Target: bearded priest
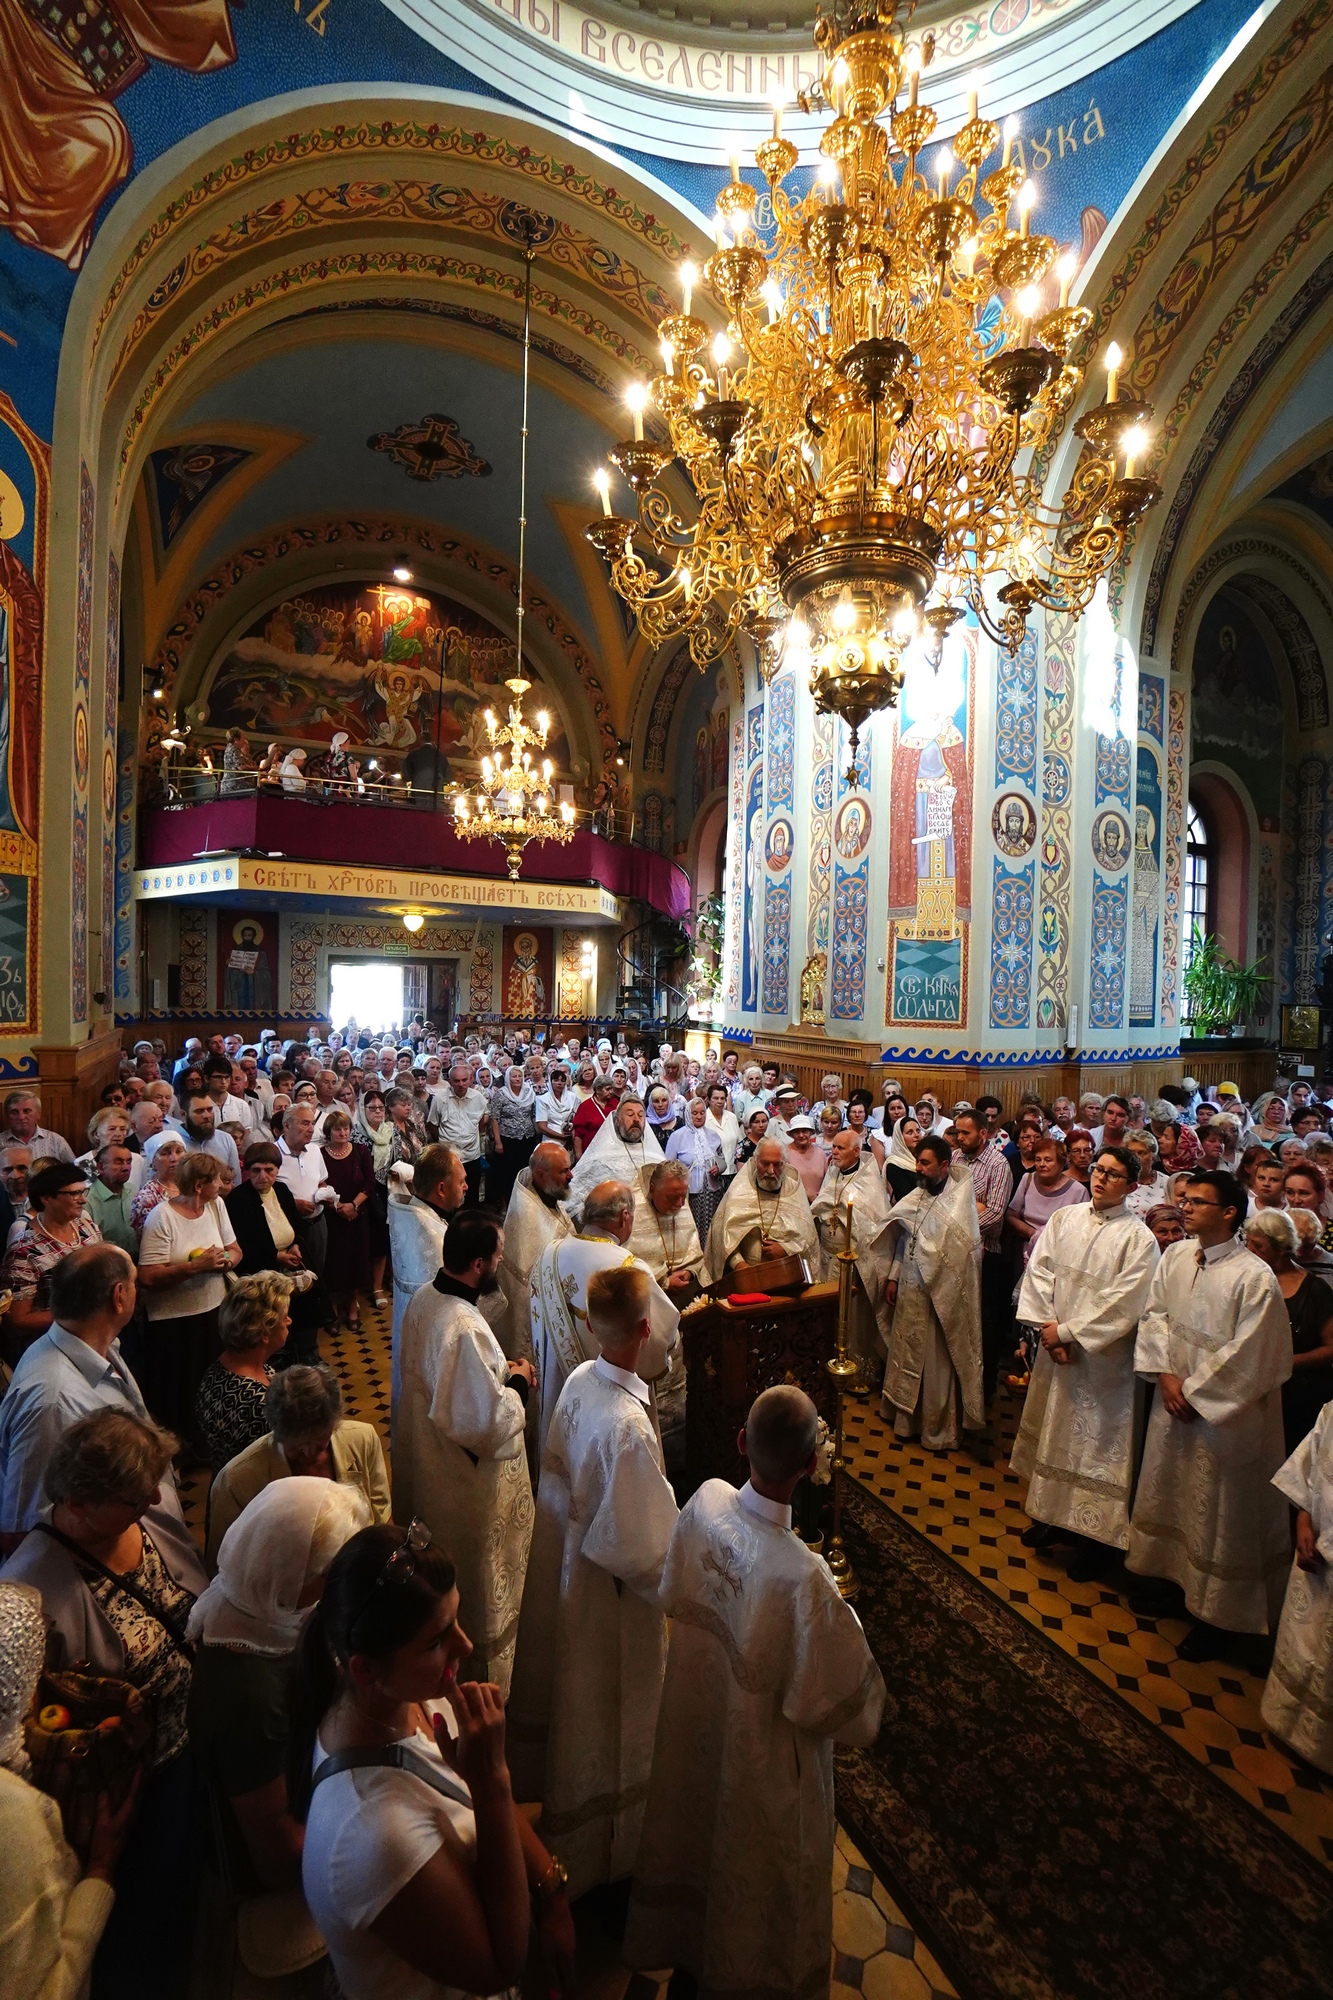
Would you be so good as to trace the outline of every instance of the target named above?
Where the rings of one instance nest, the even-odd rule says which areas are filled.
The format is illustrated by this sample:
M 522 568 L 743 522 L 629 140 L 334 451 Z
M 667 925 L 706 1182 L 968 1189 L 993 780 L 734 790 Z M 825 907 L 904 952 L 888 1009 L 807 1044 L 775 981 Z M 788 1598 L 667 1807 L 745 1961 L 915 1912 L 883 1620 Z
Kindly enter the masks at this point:
M 571 1212 L 577 1216 L 592 1188 L 613 1179 L 638 1187 L 645 1168 L 650 1168 L 665 1157 L 656 1133 L 646 1128 L 645 1106 L 636 1096 L 626 1094 L 603 1123 L 575 1167 L 567 1199 Z
M 890 1204 L 884 1180 L 872 1154 L 862 1151 L 859 1135 L 848 1127 L 834 1135 L 830 1165 L 811 1207 L 830 1277 L 839 1272 L 835 1254 L 846 1248 L 850 1223 L 850 1246 L 856 1258 L 849 1331 L 849 1349 L 858 1366 L 859 1381 L 867 1386 L 881 1374 L 892 1318 L 886 1295 L 893 1263 L 893 1233 L 890 1223 Z
M 901 1439 L 918 1433 L 926 1450 L 953 1451 L 959 1443 L 959 1402 L 964 1428 L 984 1430 L 980 1278 L 981 1240 L 977 1199 L 971 1171 L 964 1161 L 953 1164 L 949 1141 L 931 1134 L 920 1142 L 915 1161 L 919 1187 L 894 1205 L 889 1216 L 899 1231 L 887 1296 L 893 1313 L 882 1407 Z
M 564 1205 L 572 1175 L 572 1163 L 564 1145 L 546 1140 L 535 1148 L 529 1166 L 521 1170 L 515 1180 L 504 1221 L 504 1251 L 499 1276 L 503 1307 L 490 1321 L 505 1354 L 533 1359 L 530 1298 L 531 1276 L 543 1249 L 575 1232 Z
M 797 1172 L 786 1164 L 782 1143 L 764 1138 L 753 1156 L 736 1175 L 710 1227 L 704 1261 L 709 1282 L 715 1282 L 729 1269 L 792 1256 L 805 1256 L 814 1278 L 823 1270 L 820 1243 L 807 1196 Z
M 587 1318 L 598 1356 L 579 1365 L 565 1383 L 545 1443 L 533 1557 L 523 1600 L 517 1669 L 506 1732 L 516 1797 L 542 1800 L 541 1830 L 568 1872 L 570 1898 L 631 1873 L 637 1853 L 665 1662 L 666 1626 L 657 1596 L 677 1514 L 642 1376 L 644 1351 L 653 1336 L 649 1315 L 653 1279 L 633 1263 L 593 1273 L 587 1286 Z
M 401 1343 L 403 1382 L 393 1460 L 394 1515 L 403 1526 L 419 1515 L 454 1561 L 459 1593 L 459 1622 L 474 1643 L 473 1671 L 508 1692 L 533 1522 L 533 1500 L 524 1446 L 526 1400 L 536 1381 L 530 1361 L 508 1361 L 477 1305 L 480 1298 L 495 1293 L 503 1250 L 503 1232 L 491 1218 L 465 1209 L 452 1219 L 444 1236 L 438 1276 L 418 1289 L 404 1315 Z
M 614 1180 L 595 1186 L 586 1197 L 581 1233 L 549 1244 L 536 1261 L 530 1288 L 531 1327 L 540 1398 L 538 1433 L 540 1455 L 564 1384 L 575 1369 L 598 1354 L 597 1344 L 588 1322 L 586 1289 L 597 1271 L 632 1266 L 642 1269 L 650 1282 L 648 1305 L 651 1334 L 640 1361 L 644 1382 L 664 1381 L 679 1350 L 679 1310 L 628 1247 L 637 1205 L 632 1187 Z

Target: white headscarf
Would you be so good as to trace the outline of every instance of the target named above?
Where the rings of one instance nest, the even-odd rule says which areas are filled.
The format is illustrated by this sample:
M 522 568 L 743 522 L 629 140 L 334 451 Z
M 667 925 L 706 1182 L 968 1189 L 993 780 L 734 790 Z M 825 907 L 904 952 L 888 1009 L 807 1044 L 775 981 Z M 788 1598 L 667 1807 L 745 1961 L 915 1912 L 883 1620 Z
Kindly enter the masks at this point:
M 904 1168 L 910 1171 L 915 1171 L 917 1161 L 901 1136 L 901 1129 L 907 1118 L 901 1118 L 894 1122 L 885 1164 Z M 920 1121 L 912 1114 L 911 1121 L 919 1125 Z
M 150 1167 L 154 1164 L 156 1154 L 165 1143 L 173 1141 L 185 1149 L 185 1143 L 181 1132 L 174 1127 L 167 1127 L 158 1133 L 151 1136 L 143 1145 L 143 1154 Z
M 191 1640 L 242 1652 L 279 1656 L 295 1650 L 310 1607 L 298 1607 L 298 1600 L 311 1579 L 323 1573 L 341 1546 L 371 1520 L 368 1504 L 360 1491 L 332 1480 L 292 1475 L 272 1481 L 251 1500 L 224 1536 L 219 1551 L 217 1576 L 192 1607 L 186 1630 Z
M 46 1633 L 40 1593 L 32 1586 L 19 1583 L 0 1583 L 0 1765 L 24 1778 L 31 1768 L 24 1744 L 23 1722 L 31 1707 L 45 1655 Z
M 527 1108 L 534 1105 L 537 1093 L 533 1085 L 524 1073 L 522 1065 L 515 1063 L 506 1068 L 502 1087 L 506 1096 L 512 1099 L 518 1108 Z M 520 1079 L 520 1087 L 517 1092 L 512 1089 L 510 1079 L 516 1073 Z

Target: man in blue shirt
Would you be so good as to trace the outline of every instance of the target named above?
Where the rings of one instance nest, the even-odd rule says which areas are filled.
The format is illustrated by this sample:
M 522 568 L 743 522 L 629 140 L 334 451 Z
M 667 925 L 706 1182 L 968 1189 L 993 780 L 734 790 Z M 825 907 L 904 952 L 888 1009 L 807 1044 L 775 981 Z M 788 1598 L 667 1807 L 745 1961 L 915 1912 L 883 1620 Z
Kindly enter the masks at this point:
M 117 1336 L 135 1313 L 136 1269 L 126 1252 L 112 1244 L 94 1243 L 73 1250 L 50 1274 L 50 1302 L 54 1317 L 51 1327 L 22 1353 L 0 1407 L 0 1534 L 12 1536 L 31 1528 L 42 1506 L 44 1473 L 56 1441 L 78 1420 L 106 1407 L 127 1410 L 142 1418 L 147 1414 L 139 1388 L 121 1355 Z M 179 1501 L 169 1474 L 162 1483 L 162 1504 L 179 1514 Z

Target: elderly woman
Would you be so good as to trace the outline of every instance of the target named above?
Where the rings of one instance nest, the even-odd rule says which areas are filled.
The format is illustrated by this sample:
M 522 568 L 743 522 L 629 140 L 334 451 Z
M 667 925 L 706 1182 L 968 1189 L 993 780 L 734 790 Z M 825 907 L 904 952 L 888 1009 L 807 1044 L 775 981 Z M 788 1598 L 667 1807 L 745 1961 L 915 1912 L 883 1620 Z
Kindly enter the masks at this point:
M 327 1208 L 327 1250 L 322 1280 L 337 1313 L 354 1332 L 360 1328 L 358 1294 L 372 1290 L 370 1229 L 377 1189 L 371 1148 L 354 1141 L 352 1119 L 342 1108 L 334 1107 L 326 1115 L 322 1148 L 327 1178 L 339 1198 Z
M 266 1392 L 267 1433 L 229 1462 L 215 1477 L 209 1496 L 206 1541 L 208 1560 L 215 1563 L 223 1536 L 254 1496 L 276 1480 L 292 1474 L 326 1479 L 358 1489 L 365 1497 L 375 1521 L 388 1521 L 391 1509 L 389 1484 L 380 1437 L 373 1425 L 343 1417 L 341 1390 L 328 1367 L 296 1364 L 277 1375 Z
M 141 1234 L 148 1217 L 157 1205 L 175 1194 L 177 1169 L 186 1156 L 186 1147 L 180 1133 L 166 1128 L 145 1142 L 144 1153 L 148 1175 L 133 1200 L 130 1217 L 131 1227 Z
M 130 1114 L 121 1107 L 105 1107 L 93 1115 L 87 1126 L 88 1150 L 76 1158 L 75 1164 L 79 1165 L 90 1178 L 95 1171 L 97 1154 L 104 1145 L 128 1145 L 132 1128 Z M 137 1179 L 140 1183 L 146 1174 L 144 1163 L 136 1155 L 135 1164 L 138 1170 Z
M 156 1206 L 145 1223 L 140 1242 L 138 1276 L 148 1315 L 140 1386 L 149 1409 L 193 1445 L 197 1442 L 196 1401 L 203 1374 L 218 1352 L 218 1315 L 226 1290 L 223 1273 L 235 1267 L 241 1255 L 231 1220 L 219 1195 L 221 1164 L 210 1152 L 189 1153 L 177 1169 L 177 1193 Z
M 1172 1202 L 1162 1201 L 1148 1211 L 1144 1221 L 1162 1250 L 1185 1239 L 1184 1211 Z
M 218 1803 L 233 1884 L 242 1894 L 299 1887 L 304 1828 L 288 1811 L 286 1783 L 289 1686 L 293 1656 L 309 1612 L 318 1601 L 330 1562 L 347 1540 L 371 1521 L 368 1503 L 358 1490 L 322 1479 L 297 1476 L 276 1481 L 257 1494 L 221 1541 L 216 1576 L 190 1612 L 188 1632 L 197 1649 L 188 1709 L 189 1742 Z M 295 1896 L 286 1915 L 291 1924 L 314 1928 Z
M 272 1359 L 286 1343 L 290 1328 L 289 1304 L 292 1290 L 290 1278 L 275 1271 L 263 1271 L 240 1279 L 226 1295 L 219 1310 L 218 1333 L 222 1351 L 202 1376 L 196 1400 L 196 1418 L 200 1437 L 214 1472 L 269 1430 L 265 1398 L 274 1374 Z
M 384 1098 L 388 1136 L 383 1145 L 377 1144 L 374 1149 L 374 1170 L 377 1182 L 386 1187 L 391 1169 L 400 1165 L 415 1165 L 427 1143 L 416 1122 L 413 1096 L 411 1089 L 395 1086 L 387 1091 Z
M 1022 1176 L 1007 1210 L 1007 1225 L 1023 1244 L 1023 1264 L 1027 1263 L 1046 1223 L 1057 1209 L 1089 1200 L 1088 1190 L 1069 1170 L 1067 1146 L 1052 1133 L 1039 1133 L 1033 1146 L 1030 1167 Z
M 1326 1220 L 1327 1184 L 1324 1174 L 1313 1162 L 1307 1160 L 1288 1167 L 1284 1179 L 1284 1192 L 1288 1208 L 1293 1211 L 1304 1210 L 1313 1214 L 1318 1221 L 1317 1239 L 1320 1249 L 1333 1252 L 1333 1223 Z
M 126 1409 L 102 1409 L 70 1425 L 53 1449 L 44 1476 L 48 1505 L 0 1576 L 38 1589 L 48 1630 L 47 1662 L 56 1669 L 87 1661 L 86 1672 L 129 1682 L 150 1703 L 156 1722 L 152 1759 L 117 1875 L 117 1900 L 97 1955 L 96 1989 L 119 1995 L 175 1992 L 185 1960 L 198 1864 L 193 1763 L 187 1752 L 185 1716 L 192 1652 L 184 1628 L 196 1596 L 207 1584 L 191 1538 L 178 1513 L 160 1505 L 160 1486 L 171 1460 L 175 1439 Z
M 1270 1145 L 1277 1139 L 1291 1135 L 1288 1108 L 1285 1098 L 1275 1091 L 1264 1093 L 1256 1099 L 1251 1109 L 1251 1114 L 1257 1137 Z
M 707 1233 L 723 1193 L 724 1160 L 720 1135 L 708 1129 L 706 1101 L 697 1094 L 686 1101 L 685 1121 L 667 1138 L 664 1157 L 680 1162 L 688 1174 L 688 1199 L 701 1244 L 707 1240 Z
M 12 1363 L 25 1348 L 47 1331 L 53 1321 L 48 1299 L 50 1272 L 76 1247 L 101 1240 L 99 1227 L 85 1214 L 87 1184 L 81 1169 L 72 1163 L 53 1162 L 28 1176 L 27 1193 L 29 1209 L 28 1221 L 4 1255 L 3 1280 L 14 1293 L 7 1324 L 8 1359 Z
M 752 1111 L 745 1121 L 744 1136 L 737 1147 L 736 1162 L 738 1167 L 750 1159 L 767 1133 L 769 1122 L 768 1111 L 761 1107 Z
M 1089 1184 L 1092 1161 L 1095 1149 L 1091 1133 L 1083 1127 L 1076 1127 L 1067 1135 L 1066 1148 L 1069 1168 L 1074 1177 L 1085 1185 Z
M 31 1767 L 24 1745 L 24 1721 L 31 1709 L 43 1667 L 46 1635 L 40 1595 L 29 1584 L 0 1583 L 0 1849 L 7 1861 L 0 1873 L 0 1991 L 14 2000 L 47 2000 L 84 1991 L 95 1951 L 113 1906 L 115 1869 L 134 1806 L 131 1796 L 114 1809 L 105 1794 L 99 1802 L 85 1871 L 65 1839 L 59 1806 L 31 1781 Z
M 706 1093 L 707 1114 L 706 1121 L 707 1127 L 719 1141 L 723 1164 L 723 1194 L 736 1171 L 736 1154 L 741 1141 L 741 1127 L 732 1107 L 731 1093 L 727 1085 L 719 1080 L 710 1085 Z
M 1150 1130 L 1131 1128 L 1126 1135 L 1124 1143 L 1135 1155 L 1139 1162 L 1139 1181 L 1127 1197 L 1127 1207 L 1143 1220 L 1151 1209 L 1165 1202 L 1168 1196 L 1168 1176 L 1160 1170 L 1157 1140 Z
M 537 1093 L 518 1062 L 505 1068 L 502 1084 L 490 1094 L 489 1120 L 491 1148 L 486 1171 L 487 1203 L 502 1212 L 506 1209 L 516 1176 L 528 1165 L 537 1141 L 535 1114 Z
M 665 1083 L 656 1083 L 649 1089 L 646 1099 L 646 1122 L 665 1151 L 670 1139 L 684 1124 L 684 1106 L 681 1097 L 673 1094 Z
M 1246 1247 L 1271 1267 L 1286 1304 L 1292 1334 L 1293 1366 L 1291 1378 L 1282 1386 L 1283 1423 L 1288 1455 L 1308 1436 L 1325 1402 L 1333 1396 L 1333 1290 L 1323 1278 L 1300 1266 L 1295 1255 L 1299 1240 L 1292 1218 L 1284 1209 L 1264 1208 L 1250 1215 L 1245 1224 Z
M 861 1144 L 862 1152 L 870 1154 L 878 1168 L 882 1169 L 886 1158 L 886 1147 L 883 1135 L 871 1128 L 869 1123 L 872 1101 L 869 1091 L 858 1089 L 852 1092 L 847 1104 L 846 1121 L 849 1128 L 856 1132 Z

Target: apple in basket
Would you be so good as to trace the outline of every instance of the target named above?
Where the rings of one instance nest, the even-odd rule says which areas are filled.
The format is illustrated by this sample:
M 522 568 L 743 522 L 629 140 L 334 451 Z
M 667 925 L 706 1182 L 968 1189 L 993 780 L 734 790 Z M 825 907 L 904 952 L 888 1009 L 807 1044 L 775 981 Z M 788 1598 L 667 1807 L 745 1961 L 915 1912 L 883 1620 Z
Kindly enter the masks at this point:
M 58 1733 L 70 1728 L 72 1720 L 69 1710 L 62 1705 L 53 1703 L 45 1706 L 38 1713 L 38 1723 L 41 1728 L 50 1733 Z

